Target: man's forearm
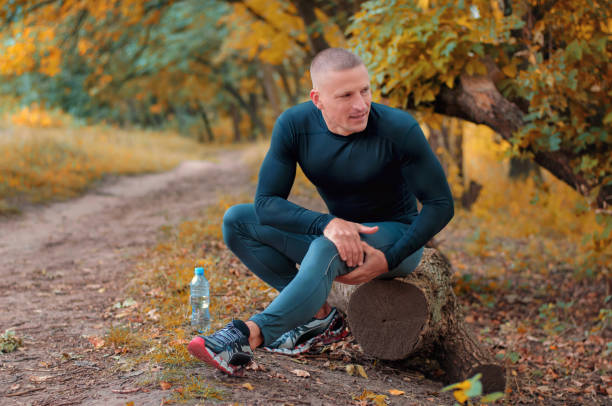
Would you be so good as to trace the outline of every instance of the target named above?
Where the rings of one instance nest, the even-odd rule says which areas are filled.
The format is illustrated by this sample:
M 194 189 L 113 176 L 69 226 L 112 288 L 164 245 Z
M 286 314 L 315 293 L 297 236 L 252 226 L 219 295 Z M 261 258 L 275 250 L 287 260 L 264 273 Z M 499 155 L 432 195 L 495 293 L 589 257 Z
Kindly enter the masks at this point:
M 257 194 L 255 198 L 255 210 L 260 224 L 269 225 L 282 230 L 292 232 L 306 234 L 314 234 L 318 235 L 322 234 L 325 226 L 335 217 L 329 214 L 309 210 L 278 196 L 269 196 Z
M 421 211 L 404 236 L 385 252 L 385 256 L 387 260 L 390 270 L 398 266 L 401 261 L 423 246 L 441 230 L 446 226 L 453 216 L 454 210 L 452 199 L 449 195 L 449 199 L 442 199 L 434 204 L 424 204 Z

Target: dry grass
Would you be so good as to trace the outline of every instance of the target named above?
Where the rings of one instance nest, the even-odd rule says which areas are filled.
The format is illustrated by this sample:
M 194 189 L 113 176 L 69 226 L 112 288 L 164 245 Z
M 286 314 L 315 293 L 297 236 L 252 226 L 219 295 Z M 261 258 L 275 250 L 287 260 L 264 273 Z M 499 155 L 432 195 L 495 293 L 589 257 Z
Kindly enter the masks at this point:
M 113 128 L 93 127 L 69 128 L 39 128 L 15 127 L 4 130 L 0 135 L 0 214 L 9 214 L 18 210 L 18 206 L 24 203 L 36 203 L 54 199 L 68 198 L 79 194 L 94 182 L 108 175 L 124 175 L 167 170 L 186 159 L 201 159 L 211 153 L 214 147 L 207 147 L 186 138 L 175 135 L 140 131 L 124 131 Z

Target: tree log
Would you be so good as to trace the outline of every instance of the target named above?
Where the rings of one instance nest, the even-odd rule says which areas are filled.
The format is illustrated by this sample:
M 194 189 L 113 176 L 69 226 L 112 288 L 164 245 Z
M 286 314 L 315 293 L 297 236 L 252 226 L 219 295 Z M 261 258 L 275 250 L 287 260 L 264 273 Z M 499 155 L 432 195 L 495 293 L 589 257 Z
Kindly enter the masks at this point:
M 389 280 L 374 280 L 362 285 L 350 285 L 334 283 L 328 302 L 346 314 L 351 332 L 366 354 L 385 360 L 400 360 L 416 354 L 429 354 L 437 358 L 445 372 L 447 382 L 457 382 L 471 377 L 480 371 L 485 393 L 505 390 L 506 369 L 496 362 L 487 349 L 477 342 L 463 321 L 463 316 L 451 285 L 451 267 L 447 260 L 435 249 L 426 248 L 421 261 L 416 270 L 406 277 Z

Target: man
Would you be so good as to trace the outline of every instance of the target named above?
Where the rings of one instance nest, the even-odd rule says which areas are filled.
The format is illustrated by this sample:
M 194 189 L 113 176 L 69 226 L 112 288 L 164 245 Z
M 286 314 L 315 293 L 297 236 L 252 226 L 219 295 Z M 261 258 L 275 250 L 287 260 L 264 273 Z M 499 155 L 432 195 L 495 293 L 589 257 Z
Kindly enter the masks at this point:
M 346 332 L 340 314 L 326 303 L 333 281 L 350 284 L 364 283 L 376 278 L 390 278 L 407 275 L 418 266 L 424 244 L 445 226 L 453 216 L 453 200 L 443 171 L 415 119 L 406 112 L 372 102 L 368 71 L 359 57 L 344 49 L 330 47 L 313 58 L 310 70 L 313 86 L 309 101 L 290 108 L 278 117 L 273 132 L 270 147 L 262 164 L 254 204 L 234 205 L 224 216 L 223 233 L 226 244 L 256 275 L 280 292 L 265 310 L 246 321 L 234 320 L 222 329 L 208 336 L 196 336 L 187 347 L 193 356 L 229 374 L 240 374 L 252 358 L 252 350 L 261 346 L 270 351 L 293 354 L 305 351 L 315 341 L 331 342 L 340 339 Z M 308 210 L 286 200 L 295 179 L 297 162 L 327 204 L 330 214 Z M 418 213 L 415 196 L 423 205 Z

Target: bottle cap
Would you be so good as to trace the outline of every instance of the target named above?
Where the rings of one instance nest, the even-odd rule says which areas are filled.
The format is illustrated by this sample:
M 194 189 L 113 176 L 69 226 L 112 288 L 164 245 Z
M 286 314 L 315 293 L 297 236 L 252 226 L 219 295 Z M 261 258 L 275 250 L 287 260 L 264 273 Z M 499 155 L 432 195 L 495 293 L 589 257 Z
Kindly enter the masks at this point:
M 195 270 L 195 275 L 203 275 L 204 273 L 204 268 L 202 267 L 196 267 Z

